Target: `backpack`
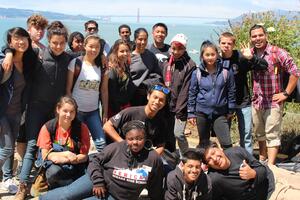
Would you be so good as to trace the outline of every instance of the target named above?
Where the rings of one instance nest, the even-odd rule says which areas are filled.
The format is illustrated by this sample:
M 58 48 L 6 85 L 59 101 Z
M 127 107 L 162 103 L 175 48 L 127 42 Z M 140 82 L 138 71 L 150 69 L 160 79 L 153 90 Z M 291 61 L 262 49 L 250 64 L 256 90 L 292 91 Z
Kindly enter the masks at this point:
M 222 72 L 225 84 L 226 84 L 226 83 L 228 79 L 228 72 L 230 64 L 230 61 L 228 60 L 227 60 L 223 61 L 223 63 Z M 197 69 L 196 75 L 199 86 L 200 85 L 200 81 L 202 76 L 201 71 L 199 67 L 195 68 Z
M 277 90 L 278 92 L 283 90 L 287 87 L 289 80 L 289 78 L 290 74 L 284 70 L 283 69 L 280 65 L 280 63 L 278 60 L 278 55 L 277 57 L 278 51 L 278 47 L 276 46 L 272 46 L 271 52 L 272 54 L 271 59 L 274 64 L 274 72 L 275 74 L 280 73 L 282 74 L 282 82 L 281 84 L 282 88 L 276 88 L 276 92 Z M 296 87 L 294 90 L 285 101 L 287 102 L 291 102 L 300 103 L 300 79 L 298 79 Z M 278 83 L 275 84 L 277 84 L 276 87 L 278 87 Z

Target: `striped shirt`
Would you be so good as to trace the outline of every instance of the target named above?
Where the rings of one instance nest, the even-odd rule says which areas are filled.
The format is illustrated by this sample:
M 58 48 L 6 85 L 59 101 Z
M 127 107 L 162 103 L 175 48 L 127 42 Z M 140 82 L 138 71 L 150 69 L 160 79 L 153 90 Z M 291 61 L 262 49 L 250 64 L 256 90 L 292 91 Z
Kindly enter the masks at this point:
M 255 109 L 259 110 L 272 108 L 279 107 L 282 102 L 279 104 L 272 100 L 273 95 L 281 92 L 285 89 L 283 85 L 283 77 L 284 71 L 290 73 L 288 74 L 294 75 L 298 77 L 300 76 L 300 72 L 292 58 L 285 50 L 278 47 L 267 44 L 267 45 L 261 57 L 265 59 L 268 63 L 268 69 L 264 71 L 260 70 L 255 70 L 251 73 L 253 73 L 253 92 L 252 103 Z M 255 49 L 253 49 L 254 54 L 256 54 Z

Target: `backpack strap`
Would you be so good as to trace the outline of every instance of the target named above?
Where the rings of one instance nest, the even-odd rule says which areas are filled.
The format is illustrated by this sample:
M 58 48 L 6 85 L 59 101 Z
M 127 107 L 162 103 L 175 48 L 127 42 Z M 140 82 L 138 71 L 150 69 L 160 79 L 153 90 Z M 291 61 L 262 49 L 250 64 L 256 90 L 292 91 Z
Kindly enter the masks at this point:
M 80 154 L 80 150 L 81 132 L 81 122 L 76 118 L 72 121 L 71 128 L 71 138 L 74 142 L 74 152 L 78 154 L 79 152 Z M 55 118 L 47 122 L 46 123 L 45 125 L 47 129 L 50 134 L 50 138 L 52 143 L 54 142 L 56 133 L 57 123 L 57 118 Z
M 278 47 L 276 46 L 272 46 L 271 51 L 271 59 L 273 64 L 274 70 L 274 74 L 277 78 L 277 81 L 275 83 L 275 92 L 278 93 L 282 91 L 283 89 L 284 88 L 279 88 L 280 82 L 281 80 L 281 86 L 283 87 L 285 81 L 283 80 L 284 78 L 287 74 L 283 74 L 286 72 L 282 72 L 282 69 L 280 65 L 280 62 L 278 62 Z
M 223 73 L 224 82 L 226 83 L 228 79 L 228 71 L 230 67 L 230 60 L 223 60 L 222 75 Z
M 228 68 L 225 67 L 223 67 L 222 72 L 225 84 L 227 82 L 228 78 Z M 196 70 L 196 75 L 198 83 L 199 86 L 200 84 L 201 78 L 202 76 L 201 71 L 199 67 L 196 68 L 197 72 Z M 229 67 L 229 60 L 228 62 L 228 67 Z M 227 64 L 226 65 L 227 67 Z
M 201 73 L 200 67 L 198 67 L 196 68 L 197 72 L 196 70 L 196 76 L 198 83 L 199 87 L 200 86 L 200 82 L 202 74 Z
M 81 58 L 77 57 L 79 58 L 76 58 L 74 68 L 73 78 L 73 82 L 71 91 L 72 91 L 78 78 L 81 71 L 82 66 L 82 62 L 83 63 Z

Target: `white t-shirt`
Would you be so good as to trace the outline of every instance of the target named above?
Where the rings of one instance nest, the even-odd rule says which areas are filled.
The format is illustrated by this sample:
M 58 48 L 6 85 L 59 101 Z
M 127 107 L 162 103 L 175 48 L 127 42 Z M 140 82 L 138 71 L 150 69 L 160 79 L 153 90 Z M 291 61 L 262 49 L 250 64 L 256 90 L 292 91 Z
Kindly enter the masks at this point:
M 99 103 L 99 89 L 101 81 L 101 68 L 96 66 L 93 66 L 87 65 L 83 60 L 81 70 L 77 80 L 74 86 L 72 93 L 73 98 L 75 99 L 78 105 L 78 110 L 84 112 L 89 112 L 98 109 Z M 75 62 L 76 62 L 76 58 L 69 63 L 68 70 L 74 72 Z

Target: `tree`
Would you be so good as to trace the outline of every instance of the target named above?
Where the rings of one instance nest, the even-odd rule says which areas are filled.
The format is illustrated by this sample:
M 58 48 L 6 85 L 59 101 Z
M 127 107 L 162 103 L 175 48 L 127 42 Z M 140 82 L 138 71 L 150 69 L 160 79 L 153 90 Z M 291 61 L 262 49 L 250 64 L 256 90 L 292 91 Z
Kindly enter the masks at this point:
M 244 16 L 241 22 L 233 23 L 229 20 L 229 28 L 232 33 L 236 36 L 237 40 L 236 45 L 240 50 L 241 44 L 249 41 L 249 31 L 251 27 L 255 24 L 259 24 L 263 25 L 266 29 L 268 33 L 268 41 L 272 44 L 285 49 L 288 51 L 295 61 L 298 67 L 300 67 L 300 20 L 299 15 L 294 17 L 293 19 L 289 19 L 285 16 L 277 17 L 274 12 L 270 12 L 258 13 L 253 13 L 245 15 Z

